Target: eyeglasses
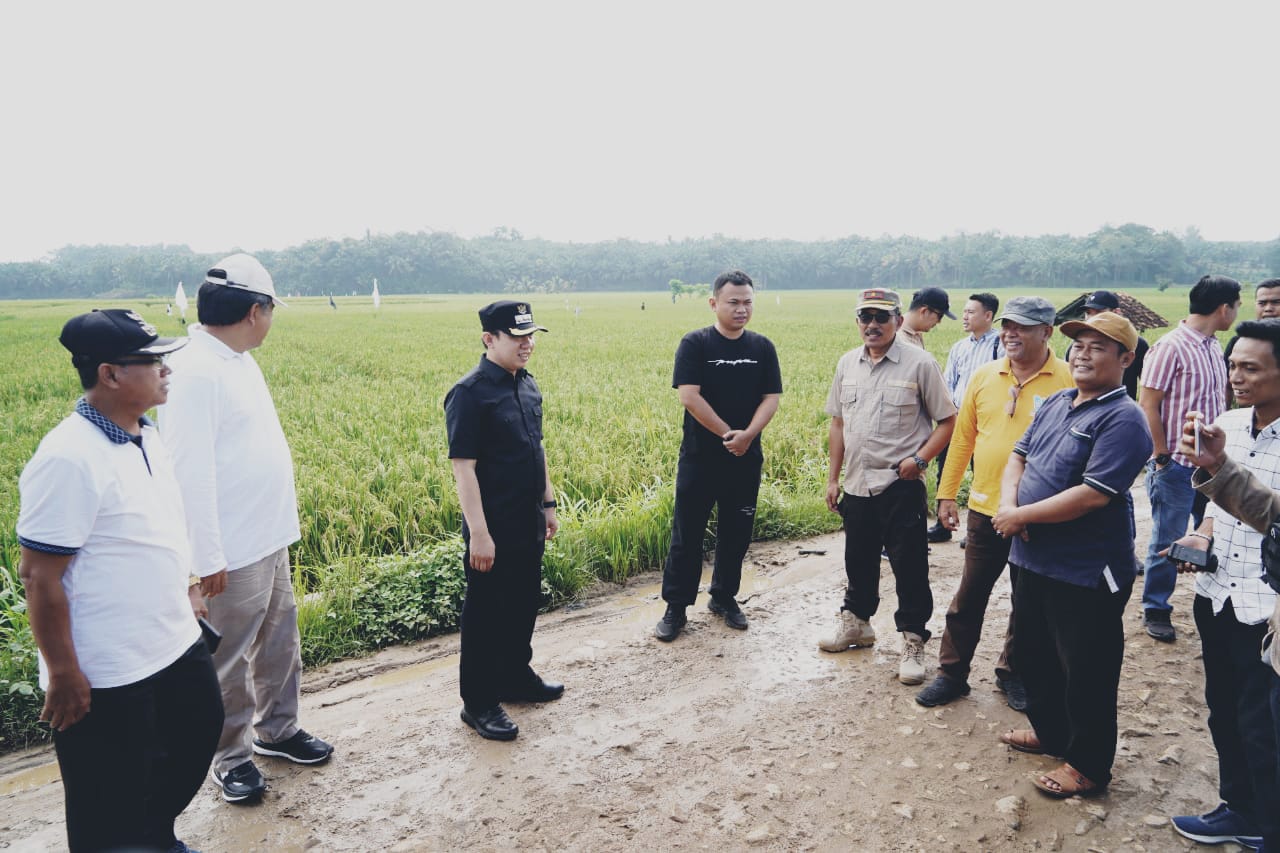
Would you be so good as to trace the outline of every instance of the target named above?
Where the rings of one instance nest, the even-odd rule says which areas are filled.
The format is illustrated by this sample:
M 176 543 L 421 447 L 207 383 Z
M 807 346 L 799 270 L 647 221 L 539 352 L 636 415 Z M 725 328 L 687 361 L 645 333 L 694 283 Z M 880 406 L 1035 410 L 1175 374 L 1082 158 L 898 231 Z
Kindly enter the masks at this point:
M 1010 399 L 1006 406 L 1005 411 L 1010 418 L 1014 417 L 1017 403 L 1020 392 L 1024 385 L 1016 383 L 1009 388 Z
M 119 366 L 163 366 L 167 364 L 168 359 L 168 355 L 157 355 L 149 357 L 142 357 L 131 359 L 123 359 L 111 362 L 113 364 Z
M 857 313 L 857 319 L 861 322 L 865 324 L 873 322 L 883 325 L 889 323 L 893 317 L 891 313 L 881 310 L 877 311 L 863 310 Z

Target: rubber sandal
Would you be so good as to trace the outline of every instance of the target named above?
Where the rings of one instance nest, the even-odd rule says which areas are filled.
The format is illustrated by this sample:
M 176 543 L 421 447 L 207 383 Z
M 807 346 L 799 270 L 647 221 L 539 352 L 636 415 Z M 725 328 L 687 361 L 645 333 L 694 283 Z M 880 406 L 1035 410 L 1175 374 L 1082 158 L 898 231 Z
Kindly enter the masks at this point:
M 998 737 L 1000 741 L 1016 750 L 1030 754 L 1044 754 L 1044 750 L 1034 730 L 1026 729 L 1007 730 Z
M 1087 796 L 1101 791 L 1101 787 L 1081 774 L 1069 764 L 1063 764 L 1058 768 L 1033 778 L 1032 781 L 1037 789 L 1054 798 L 1063 799 L 1075 796 Z

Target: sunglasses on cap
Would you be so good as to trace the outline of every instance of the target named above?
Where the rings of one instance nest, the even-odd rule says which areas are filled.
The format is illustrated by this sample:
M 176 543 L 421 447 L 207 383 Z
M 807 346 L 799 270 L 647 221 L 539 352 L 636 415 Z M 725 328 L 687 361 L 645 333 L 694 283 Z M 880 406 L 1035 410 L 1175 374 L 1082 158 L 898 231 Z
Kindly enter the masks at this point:
M 882 310 L 864 310 L 857 312 L 857 319 L 863 323 L 869 323 L 874 322 L 883 325 L 889 323 L 894 316 L 890 312 Z

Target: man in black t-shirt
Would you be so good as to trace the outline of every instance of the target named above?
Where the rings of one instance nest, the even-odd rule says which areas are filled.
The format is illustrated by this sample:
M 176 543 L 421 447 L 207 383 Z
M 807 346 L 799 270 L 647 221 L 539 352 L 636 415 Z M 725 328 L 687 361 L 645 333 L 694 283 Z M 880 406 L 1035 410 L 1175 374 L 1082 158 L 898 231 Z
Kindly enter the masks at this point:
M 701 574 L 702 544 L 713 505 L 718 508 L 715 562 L 708 607 L 732 628 L 745 629 L 748 623 L 735 598 L 740 586 L 742 562 L 751 539 L 763 457 L 759 436 L 778 408 L 782 388 L 779 364 L 773 344 L 765 337 L 745 329 L 753 313 L 753 282 L 747 274 L 736 270 L 721 274 L 715 281 L 709 304 L 716 316 L 715 324 L 687 334 L 677 348 L 673 381 L 685 409 L 682 442 L 677 473 L 671 545 L 664 568 L 662 595 L 669 607 L 654 631 L 659 640 L 674 641 L 686 623 L 685 609 L 695 601 Z

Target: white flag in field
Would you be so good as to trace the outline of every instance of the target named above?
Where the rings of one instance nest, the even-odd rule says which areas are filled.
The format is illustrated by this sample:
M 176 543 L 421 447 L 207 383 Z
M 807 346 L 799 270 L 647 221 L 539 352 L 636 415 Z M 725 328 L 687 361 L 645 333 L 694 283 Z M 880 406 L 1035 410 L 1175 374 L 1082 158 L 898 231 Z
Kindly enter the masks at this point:
M 182 318 L 185 322 L 185 316 L 188 305 L 188 301 L 181 281 L 177 286 L 174 301 L 178 308 Z
M 377 281 L 374 277 L 373 282 L 372 298 L 375 309 L 379 309 L 381 300 Z

